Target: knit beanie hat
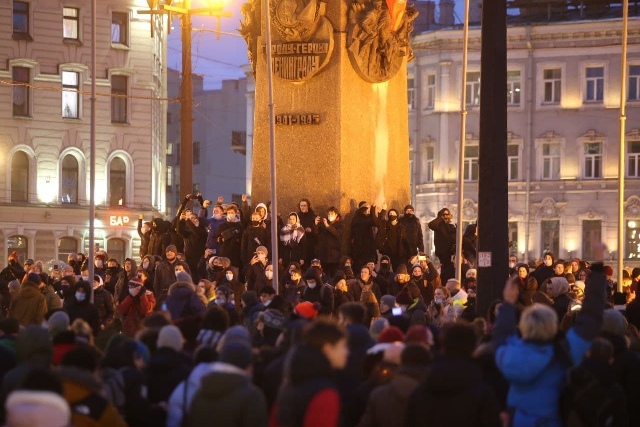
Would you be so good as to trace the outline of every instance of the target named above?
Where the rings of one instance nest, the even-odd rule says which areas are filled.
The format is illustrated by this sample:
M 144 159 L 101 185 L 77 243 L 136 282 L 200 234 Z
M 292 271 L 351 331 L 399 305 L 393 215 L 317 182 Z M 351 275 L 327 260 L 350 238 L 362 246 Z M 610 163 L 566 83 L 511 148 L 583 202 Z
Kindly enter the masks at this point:
M 397 276 L 399 274 L 408 274 L 407 268 L 405 264 L 403 263 L 397 267 L 395 272 L 396 272 Z
M 172 245 L 168 245 L 165 250 L 165 253 L 172 252 L 174 252 L 176 254 L 178 253 L 177 249 L 175 245 L 171 244 Z
M 294 311 L 299 316 L 310 320 L 315 318 L 318 314 L 319 310 L 319 306 L 314 305 L 316 304 L 307 301 L 299 303 L 295 306 Z
M 332 280 L 332 284 L 335 286 L 341 280 L 346 280 L 346 276 L 344 272 L 341 270 L 337 270 Z
M 391 326 L 384 329 L 381 333 L 378 339 L 378 343 L 384 343 L 403 342 L 405 337 L 402 331 L 398 327 L 394 326 Z
M 223 338 L 225 344 L 236 340 L 245 342 L 249 344 L 251 343 L 251 338 L 249 333 L 247 329 L 243 326 L 239 325 L 235 325 L 228 329 L 225 333 Z
M 276 310 L 270 309 L 266 309 L 262 314 L 262 320 L 265 326 L 269 327 L 273 329 L 282 330 L 284 329 L 284 324 L 285 320 L 284 315 L 280 312 Z
M 225 341 L 221 349 L 219 359 L 220 362 L 231 364 L 241 369 L 245 369 L 251 365 L 253 358 L 252 347 L 246 342 L 238 340 L 233 340 L 231 341 Z
M 191 284 L 193 284 L 193 281 L 191 275 L 185 271 L 181 271 L 177 273 L 176 274 L 176 278 L 178 282 L 185 282 Z
M 7 427 L 69 427 L 71 419 L 71 412 L 68 404 L 64 398 L 58 394 L 50 391 L 22 390 L 17 390 L 10 393 L 5 403 L 6 413 L 6 423 Z
M 142 280 L 140 278 L 134 277 L 129 280 L 128 285 L 130 287 L 135 287 L 142 286 L 143 284 Z
M 625 337 L 628 323 L 624 316 L 620 311 L 613 309 L 608 309 L 603 312 L 603 322 L 601 332 L 608 332 L 614 335 L 621 337 Z
M 168 347 L 173 349 L 179 352 L 182 350 L 185 340 L 179 328 L 173 325 L 166 325 L 160 329 L 157 340 L 156 344 L 157 348 Z
M 67 313 L 61 310 L 59 310 L 52 314 L 48 321 L 48 330 L 51 336 L 55 336 L 57 333 L 68 330 L 70 325 L 70 319 Z
M 27 276 L 27 281 L 31 282 L 37 285 L 40 285 L 42 282 L 42 280 L 39 274 L 37 273 L 29 273 Z
M 383 295 L 381 298 L 381 302 L 385 303 L 387 306 L 391 308 L 395 307 L 396 302 L 396 298 L 395 296 L 386 294 L 388 295 Z
M 409 294 L 406 290 L 402 290 L 404 291 L 399 292 L 395 299 L 397 304 L 400 305 L 410 305 L 413 303 L 413 299 L 412 299 Z
M 268 254 L 268 249 L 264 246 L 261 245 L 256 248 L 256 254 L 257 252 L 261 252 L 267 254 Z
M 383 317 L 379 317 L 374 320 L 371 324 L 370 329 L 369 327 L 369 332 L 372 338 L 377 341 L 382 331 L 389 327 L 389 323 L 387 319 Z

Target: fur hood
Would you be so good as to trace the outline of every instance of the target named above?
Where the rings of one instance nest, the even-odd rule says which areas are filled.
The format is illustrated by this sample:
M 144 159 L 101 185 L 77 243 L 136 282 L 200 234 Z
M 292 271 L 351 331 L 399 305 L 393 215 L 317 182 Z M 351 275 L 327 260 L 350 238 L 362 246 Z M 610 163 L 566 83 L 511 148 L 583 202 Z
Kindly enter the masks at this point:
M 174 283 L 169 287 L 168 293 L 169 295 L 175 290 L 181 288 L 187 288 L 194 292 L 195 292 L 195 286 L 191 283 L 183 281 L 179 281 Z

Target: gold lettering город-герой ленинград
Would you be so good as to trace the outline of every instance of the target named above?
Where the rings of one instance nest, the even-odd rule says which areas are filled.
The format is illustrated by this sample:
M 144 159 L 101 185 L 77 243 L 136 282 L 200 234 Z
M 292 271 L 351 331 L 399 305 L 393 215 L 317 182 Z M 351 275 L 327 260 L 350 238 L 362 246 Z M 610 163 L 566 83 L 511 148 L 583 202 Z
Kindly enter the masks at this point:
M 272 60 L 273 72 L 277 77 L 289 80 L 302 80 L 316 72 L 319 68 L 322 61 L 320 55 L 326 55 L 329 51 L 329 43 L 323 42 L 319 43 L 313 42 L 297 42 L 293 43 L 288 43 L 272 44 L 272 53 L 274 56 Z

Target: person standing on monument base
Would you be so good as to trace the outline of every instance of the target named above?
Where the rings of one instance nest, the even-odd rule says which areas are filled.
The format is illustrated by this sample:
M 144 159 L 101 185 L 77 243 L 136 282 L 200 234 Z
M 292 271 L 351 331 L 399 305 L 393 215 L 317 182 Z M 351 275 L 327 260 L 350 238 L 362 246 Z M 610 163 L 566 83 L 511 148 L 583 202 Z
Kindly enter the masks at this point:
M 424 240 L 422 227 L 418 218 L 415 214 L 414 206 L 410 205 L 406 205 L 404 208 L 404 215 L 398 221 L 404 226 L 409 244 L 410 250 L 410 255 L 414 255 L 420 252 L 424 252 Z
M 370 261 L 377 261 L 376 244 L 373 228 L 375 227 L 382 228 L 377 216 L 376 215 L 376 206 L 371 206 L 365 201 L 361 201 L 351 223 L 350 234 L 350 243 L 351 255 L 356 269 L 366 265 Z M 382 215 L 383 217 L 386 209 L 386 204 L 384 202 Z
M 316 215 L 311 207 L 311 202 L 306 198 L 302 198 L 299 203 L 299 210 L 297 214 L 299 219 L 299 223 L 304 229 L 306 236 L 306 246 L 302 255 L 305 262 L 305 266 L 309 266 L 312 259 L 315 257 L 314 252 L 317 240 L 317 230 L 319 219 Z
M 438 216 L 427 225 L 434 233 L 435 255 L 440 259 L 441 265 L 441 276 L 443 283 L 455 276 L 454 266 L 452 258 L 455 253 L 456 231 L 456 226 L 451 223 L 452 215 L 448 208 L 443 208 L 438 212 Z

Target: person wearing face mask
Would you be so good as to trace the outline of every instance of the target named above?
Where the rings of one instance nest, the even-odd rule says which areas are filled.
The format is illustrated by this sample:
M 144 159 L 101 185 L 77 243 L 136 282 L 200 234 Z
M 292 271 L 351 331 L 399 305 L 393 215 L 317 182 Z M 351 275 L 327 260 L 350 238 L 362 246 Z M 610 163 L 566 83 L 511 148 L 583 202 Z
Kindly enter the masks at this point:
M 127 293 L 127 287 L 128 281 L 132 278 L 137 277 L 137 265 L 135 261 L 131 258 L 126 258 L 124 262 L 124 266 L 117 276 L 117 280 L 115 285 L 113 294 L 116 299 L 120 302 L 126 297 Z
M 166 259 L 159 264 L 156 269 L 153 287 L 156 300 L 156 305 L 158 308 L 162 306 L 167 296 L 169 288 L 176 280 L 175 270 L 179 264 L 187 273 L 192 274 L 187 263 L 177 260 L 177 249 L 175 245 L 169 245 L 166 249 Z
M 94 257 L 94 273 L 101 276 L 104 279 L 105 274 L 106 270 L 106 257 L 104 253 L 102 252 L 98 252 Z
M 204 277 L 205 277 L 210 281 L 214 283 L 220 282 L 223 277 L 223 266 L 220 257 L 214 256 L 212 254 L 212 249 L 205 249 L 205 253 L 199 264 L 199 269 L 201 272 L 201 277 L 203 277 L 202 270 L 204 269 L 205 273 Z
M 442 266 L 441 271 L 442 280 L 445 281 L 455 276 L 455 270 L 452 258 L 455 253 L 456 237 L 456 226 L 450 222 L 453 216 L 447 207 L 438 211 L 438 215 L 435 219 L 428 223 L 428 227 L 434 232 L 435 255 L 439 258 Z
M 375 278 L 381 290 L 382 294 L 390 294 L 389 289 L 390 284 L 395 280 L 395 275 L 390 258 L 386 255 L 382 255 L 380 262 L 380 268 L 375 271 Z M 384 282 L 384 287 L 383 284 L 383 280 Z
M 224 275 L 220 282 L 217 286 L 225 286 L 229 288 L 233 294 L 233 303 L 238 314 L 241 314 L 242 309 L 241 306 L 241 296 L 246 290 L 245 285 L 241 283 L 238 279 L 236 269 L 233 267 L 229 267 L 223 270 Z
M 154 283 L 156 265 L 155 260 L 155 255 L 147 255 L 143 258 L 139 269 L 143 269 L 147 272 L 148 280 L 151 284 L 151 290 L 153 287 L 153 281 Z
M 137 227 L 137 232 L 141 240 L 139 256 L 142 258 L 146 256 L 149 252 L 149 243 L 152 230 L 152 222 L 143 222 L 144 216 L 139 214 L 139 216 Z
M 334 276 L 332 282 L 334 289 L 334 304 L 333 315 L 337 317 L 339 307 L 344 304 L 354 301 L 352 295 L 348 291 L 348 287 L 347 283 L 346 276 L 342 270 L 338 270 Z
M 177 232 L 184 241 L 184 248 L 185 260 L 194 274 L 194 281 L 200 278 L 198 273 L 198 264 L 205 248 L 207 237 L 207 231 L 204 223 L 195 213 L 191 212 L 183 218 L 181 217 L 178 222 Z
M 74 274 L 79 275 L 80 273 L 81 266 L 81 262 L 79 261 L 79 257 L 77 253 L 73 252 L 68 255 L 67 265 L 71 266 L 73 268 Z
M 47 306 L 47 310 L 56 310 L 62 308 L 62 303 L 60 298 L 56 292 L 53 286 L 42 280 L 41 276 L 33 273 L 31 273 L 25 277 L 26 280 L 30 280 L 38 285 L 39 290 L 45 297 L 46 304 Z
M 422 227 L 419 219 L 415 216 L 415 211 L 412 205 L 406 205 L 404 208 L 404 215 L 399 220 L 405 229 L 408 242 L 409 243 L 410 253 L 413 254 L 420 252 L 424 252 L 424 240 Z
M 268 284 L 268 279 L 265 273 L 266 271 L 268 249 L 264 246 L 258 246 L 255 253 L 245 271 L 245 276 L 248 290 L 252 290 L 259 293 L 261 288 Z
M 221 204 L 217 204 L 213 206 L 212 214 L 211 218 L 208 218 L 208 208 L 211 204 L 211 200 L 204 200 L 199 211 L 198 216 L 201 222 L 203 222 L 208 231 L 205 248 L 211 250 L 212 255 L 219 255 L 219 245 L 215 236 L 220 225 L 227 221 L 224 215 L 224 210 Z
M 336 207 L 333 206 L 328 209 L 326 218 L 322 218 L 317 227 L 317 244 L 315 248 L 315 256 L 320 259 L 324 270 L 331 278 L 339 267 L 339 263 L 342 256 L 342 246 L 344 230 L 344 223 Z
M 370 260 L 377 259 L 376 246 L 373 230 L 376 226 L 379 230 L 384 228 L 376 212 L 376 206 L 371 206 L 365 201 L 361 201 L 350 225 L 350 248 L 355 267 L 359 267 L 366 264 Z M 384 203 L 380 213 L 383 217 L 386 210 L 386 203 Z
M 437 287 L 434 292 L 434 299 L 427 309 L 427 314 L 430 319 L 432 325 L 440 327 L 447 323 L 451 323 L 456 321 L 458 316 L 458 310 L 453 309 L 450 303 L 450 299 L 451 295 L 448 289 L 444 287 Z
M 291 262 L 297 262 L 306 269 L 305 259 L 307 248 L 307 234 L 303 226 L 300 224 L 298 215 L 294 212 L 291 212 L 288 217 L 288 221 L 286 225 L 280 229 L 279 234 L 280 241 L 282 242 L 283 248 L 281 256 L 285 265 Z
M 546 283 L 546 280 L 555 276 L 555 272 L 553 267 L 555 260 L 554 254 L 550 252 L 546 252 L 543 257 L 543 263 L 534 270 L 531 274 L 536 280 L 538 284 Z
M 321 221 L 320 217 L 316 215 L 311 206 L 309 199 L 304 198 L 299 201 L 297 216 L 300 223 L 306 234 L 306 246 L 301 254 L 307 266 L 314 257 L 314 254 L 317 241 L 318 231 L 318 226 Z
M 153 218 L 151 225 L 151 233 L 149 238 L 148 251 L 149 255 L 154 255 L 163 256 L 166 247 L 171 244 L 171 237 L 168 233 L 171 223 L 161 218 Z
M 241 248 L 243 228 L 238 216 L 238 208 L 231 204 L 226 211 L 226 222 L 220 225 L 216 231 L 215 236 L 219 245 L 219 256 L 230 258 L 231 264 L 235 267 L 240 268 L 242 264 L 241 255 Z
M 419 289 L 426 304 L 430 304 L 433 299 L 434 287 L 433 282 L 428 280 L 425 276 L 425 272 L 421 264 L 414 264 L 411 269 L 411 275 L 410 282 L 415 284 Z
M 312 267 L 307 270 L 304 276 L 304 280 L 306 284 L 306 288 L 302 290 L 301 301 L 307 301 L 313 303 L 318 302 L 321 307 L 319 313 L 321 315 L 331 315 L 334 307 L 334 289 L 323 282 L 318 270 Z
M 99 312 L 96 306 L 90 302 L 92 291 L 92 285 L 88 282 L 83 280 L 75 284 L 74 293 L 70 298 L 65 299 L 63 308 L 69 316 L 70 322 L 71 324 L 75 319 L 79 318 L 88 323 L 92 330 L 94 336 L 100 332 L 101 326 Z
M 76 282 L 76 277 L 74 271 L 72 267 L 67 265 L 67 266 L 62 267 L 61 274 L 61 278 L 55 282 L 54 282 L 53 286 L 61 300 L 63 300 L 72 295 L 73 288 Z
M 387 216 L 387 220 L 381 219 L 382 228 L 378 231 L 377 240 L 381 239 L 383 241 L 377 243 L 381 253 L 388 256 L 393 265 L 398 265 L 406 260 L 410 253 L 410 245 L 407 237 L 407 233 L 404 227 L 399 221 L 398 211 L 395 209 L 389 209 Z
M 227 284 L 216 286 L 215 295 L 215 299 L 209 303 L 208 308 L 212 306 L 216 306 L 221 308 L 225 310 L 228 316 L 229 321 L 228 326 L 230 327 L 238 324 L 239 320 L 239 316 L 234 304 L 230 303 L 231 292 L 232 292 L 230 288 Z
M 477 251 L 477 224 L 469 224 L 466 228 L 463 236 L 462 249 L 462 253 L 465 259 L 469 262 L 470 266 L 475 267 L 476 263 Z
M 127 335 L 131 337 L 135 336 L 136 332 L 141 329 L 143 320 L 152 313 L 156 303 L 153 293 L 145 290 L 141 280 L 137 278 L 132 278 L 128 284 L 128 294 L 124 300 L 117 307 L 118 312 L 122 318 L 122 322 L 123 332 Z
M 242 235 L 241 248 L 241 256 L 244 268 L 247 268 L 255 263 L 253 259 L 259 247 L 270 247 L 270 231 L 262 226 L 261 218 L 259 213 L 255 212 L 251 214 L 251 223 L 244 231 Z
M 306 286 L 305 280 L 302 280 L 302 271 L 300 267 L 296 264 L 292 264 L 289 269 L 290 279 L 284 283 L 284 290 L 282 294 L 285 300 L 293 306 L 295 307 L 298 303 L 302 301 L 302 293 Z

